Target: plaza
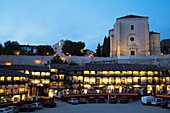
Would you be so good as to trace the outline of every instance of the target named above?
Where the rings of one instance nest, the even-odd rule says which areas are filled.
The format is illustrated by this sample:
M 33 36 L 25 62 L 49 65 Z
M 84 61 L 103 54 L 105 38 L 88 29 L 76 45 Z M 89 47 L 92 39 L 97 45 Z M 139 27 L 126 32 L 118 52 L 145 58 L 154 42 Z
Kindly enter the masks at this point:
M 113 104 L 106 103 L 104 104 L 97 104 L 99 103 L 93 104 L 84 104 L 72 105 L 64 102 L 58 101 L 57 102 L 57 107 L 53 108 L 45 108 L 41 110 L 36 110 L 35 113 L 48 113 L 46 112 L 57 113 L 55 112 L 60 113 L 114 113 L 112 112 L 117 113 L 169 113 L 170 111 L 170 109 L 164 109 L 158 106 L 146 106 L 141 104 L 140 101 L 130 102 L 127 104 L 119 104 L 121 103 Z

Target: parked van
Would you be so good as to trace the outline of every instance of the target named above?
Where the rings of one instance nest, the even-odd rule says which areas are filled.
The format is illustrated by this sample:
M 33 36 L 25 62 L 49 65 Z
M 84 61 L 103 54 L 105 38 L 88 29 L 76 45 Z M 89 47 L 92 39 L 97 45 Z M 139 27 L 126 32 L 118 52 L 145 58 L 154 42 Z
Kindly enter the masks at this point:
M 152 105 L 160 105 L 164 102 L 162 98 L 153 98 L 151 102 Z
M 142 96 L 141 99 L 141 103 L 144 104 L 151 104 L 151 103 L 154 98 L 153 96 Z

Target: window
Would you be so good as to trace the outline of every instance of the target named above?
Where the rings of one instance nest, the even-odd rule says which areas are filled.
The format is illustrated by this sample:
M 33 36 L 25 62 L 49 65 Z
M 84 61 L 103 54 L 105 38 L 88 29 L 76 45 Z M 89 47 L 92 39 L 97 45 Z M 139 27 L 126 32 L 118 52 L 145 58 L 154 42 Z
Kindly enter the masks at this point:
M 135 55 L 135 51 L 131 51 L 131 55 Z
M 131 37 L 130 40 L 133 41 L 134 41 L 134 37 Z
M 134 30 L 134 25 L 131 25 L 131 30 Z

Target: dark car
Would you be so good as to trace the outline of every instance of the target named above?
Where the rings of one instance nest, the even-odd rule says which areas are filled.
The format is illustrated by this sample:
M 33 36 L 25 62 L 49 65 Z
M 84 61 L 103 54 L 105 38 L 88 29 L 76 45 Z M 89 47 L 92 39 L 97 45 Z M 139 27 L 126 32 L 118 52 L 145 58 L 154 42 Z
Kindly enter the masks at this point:
M 79 103 L 82 104 L 86 104 L 86 99 L 84 98 L 79 98 Z
M 30 104 L 26 104 L 24 105 L 19 108 L 19 112 L 32 112 L 36 109 Z
M 98 99 L 98 103 L 105 103 L 105 98 L 103 97 L 99 97 Z
M 166 101 L 164 101 L 161 105 L 162 108 L 170 108 L 170 102 Z
M 88 100 L 89 103 L 96 103 L 96 101 L 94 97 L 90 97 Z
M 114 97 L 110 97 L 109 102 L 110 104 L 115 103 L 117 103 L 117 99 Z
M 45 107 L 56 107 L 57 104 L 53 101 L 47 101 L 42 105 Z
M 129 99 L 125 96 L 124 96 L 120 98 L 120 103 L 128 103 L 129 101 Z

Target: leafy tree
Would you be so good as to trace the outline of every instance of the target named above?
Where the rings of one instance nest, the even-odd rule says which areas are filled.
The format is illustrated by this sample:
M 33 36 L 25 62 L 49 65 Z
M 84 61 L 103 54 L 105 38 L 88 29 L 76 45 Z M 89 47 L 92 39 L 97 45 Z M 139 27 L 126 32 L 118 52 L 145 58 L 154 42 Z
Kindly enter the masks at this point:
M 39 45 L 37 48 L 37 55 L 53 55 L 54 53 L 54 51 L 52 47 L 48 45 Z
M 14 55 L 18 54 L 16 55 L 23 54 L 24 54 L 24 50 L 20 48 L 20 44 L 16 41 L 11 41 L 13 42 L 9 41 L 6 41 L 4 44 L 4 54 L 9 55 Z
M 66 40 L 64 43 L 63 47 L 62 48 L 63 51 L 65 55 L 81 56 L 83 56 L 85 54 L 83 51 L 83 50 L 85 46 L 85 43 L 80 41 L 78 42 L 73 42 L 69 40 Z
M 99 43 L 98 42 L 98 46 L 97 47 L 95 56 L 100 57 L 101 57 L 101 47 Z

